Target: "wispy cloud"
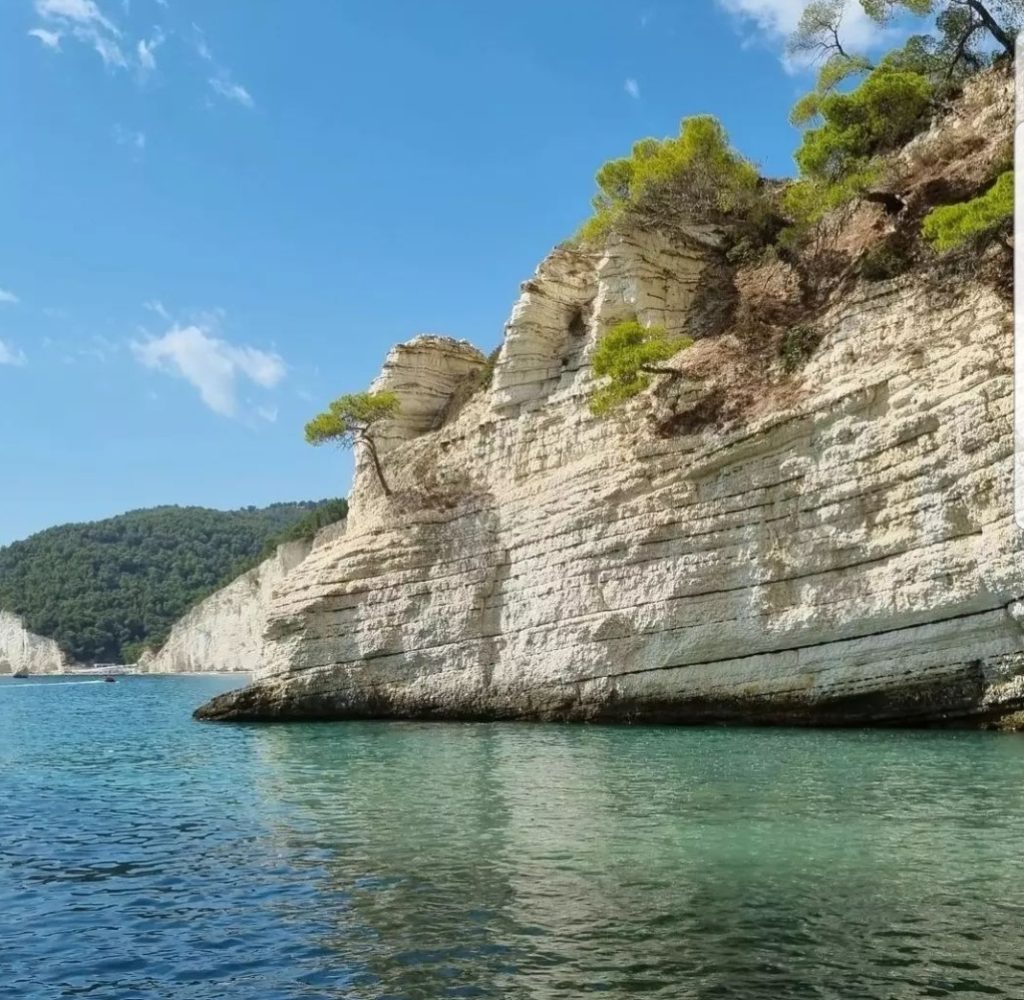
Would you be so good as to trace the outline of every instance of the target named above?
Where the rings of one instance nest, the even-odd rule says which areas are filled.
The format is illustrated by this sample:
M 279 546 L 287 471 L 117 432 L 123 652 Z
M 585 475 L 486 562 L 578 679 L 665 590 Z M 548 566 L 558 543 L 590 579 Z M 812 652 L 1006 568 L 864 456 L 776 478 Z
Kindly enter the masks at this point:
M 251 109 L 254 105 L 253 98 L 245 87 L 233 81 L 224 75 L 209 78 L 209 85 L 215 93 L 229 101 L 237 103 Z
M 195 35 L 195 47 L 198 54 L 202 59 L 208 62 L 213 62 L 214 60 L 212 52 L 206 40 L 205 31 L 196 23 L 192 21 L 192 28 Z
M 51 28 L 35 28 L 28 33 L 50 49 L 60 51 L 60 40 L 63 32 L 94 49 L 108 68 L 125 68 L 129 64 L 120 45 L 121 31 L 103 12 L 95 0 L 35 0 L 35 11 Z
M 99 335 L 93 335 L 85 345 L 78 348 L 77 355 L 82 358 L 91 359 L 105 364 L 114 356 L 119 354 L 122 346 L 106 337 Z
M 632 78 L 626 78 L 624 85 L 624 90 L 630 97 L 636 100 L 640 100 L 640 88 L 638 82 Z
M 274 423 L 277 421 L 279 413 L 279 408 L 276 406 L 261 406 L 257 408 L 257 413 L 261 418 L 270 423 Z
M 186 326 L 175 324 L 162 336 L 131 344 L 132 351 L 137 360 L 146 367 L 164 372 L 184 379 L 197 389 L 202 400 L 212 411 L 224 416 L 233 417 L 238 415 L 238 382 L 248 381 L 267 390 L 276 386 L 286 375 L 286 366 L 281 356 L 246 345 L 234 345 L 216 336 L 210 328 L 194 324 Z
M 15 304 L 20 301 L 19 297 L 14 293 L 8 290 L 0 288 L 0 303 Z
M 121 33 L 112 22 L 106 18 L 94 0 L 35 0 L 35 8 L 38 15 L 45 18 L 61 19 L 82 25 L 100 28 L 118 37 Z
M 56 31 L 52 31 L 41 28 L 29 30 L 28 35 L 37 39 L 45 47 L 51 50 L 60 51 L 61 32 Z
M 87 28 L 77 28 L 72 32 L 76 38 L 85 43 L 91 44 L 95 52 L 100 56 L 105 66 L 119 68 L 127 68 L 128 62 L 118 42 L 96 30 Z
M 142 304 L 143 308 L 150 312 L 154 313 L 169 322 L 171 318 L 169 313 L 160 300 L 150 300 Z
M 209 86 L 216 95 L 226 100 L 248 108 L 254 107 L 254 101 L 249 91 L 245 87 L 234 80 L 229 70 L 217 61 L 207 41 L 205 33 L 197 23 L 192 22 L 195 50 L 201 59 L 208 63 L 214 72 L 208 79 Z
M 60 52 L 62 38 L 71 38 L 93 49 L 108 69 L 120 69 L 137 68 L 140 78 L 144 78 L 156 70 L 156 51 L 165 40 L 165 35 L 159 27 L 149 38 L 143 38 L 134 43 L 124 37 L 123 30 L 102 10 L 97 0 L 34 0 L 35 13 L 44 21 L 44 26 L 33 29 L 28 33 L 49 49 Z M 122 2 L 124 13 L 130 12 L 130 5 Z
M 165 39 L 163 33 L 158 30 L 150 40 L 140 39 L 137 44 L 136 49 L 137 59 L 140 71 L 144 76 L 155 71 L 157 66 L 155 55 L 156 50 L 162 45 Z
M 157 50 L 175 33 L 168 35 L 160 25 L 153 29 L 147 37 L 132 39 L 104 11 L 97 0 L 33 0 L 34 10 L 43 23 L 27 32 L 47 49 L 55 53 L 63 51 L 62 43 L 67 39 L 86 45 L 97 53 L 108 70 L 134 70 L 139 83 L 144 83 L 158 68 Z M 248 88 L 236 80 L 229 68 L 216 59 L 201 27 L 193 22 L 192 37 L 177 35 L 179 42 L 192 47 L 205 65 L 201 71 L 209 87 L 208 103 L 220 99 L 251 109 L 256 104 Z M 131 11 L 131 4 L 122 0 L 121 7 L 125 15 Z M 167 9 L 168 3 L 155 0 L 163 8 Z M 101 0 L 106 5 L 112 4 L 115 0 Z
M 0 365 L 20 367 L 27 364 L 27 359 L 24 353 L 20 350 L 0 339 Z
M 126 129 L 121 124 L 116 124 L 111 131 L 115 142 L 119 145 L 131 148 L 137 156 L 141 156 L 146 146 L 146 136 L 144 132 Z

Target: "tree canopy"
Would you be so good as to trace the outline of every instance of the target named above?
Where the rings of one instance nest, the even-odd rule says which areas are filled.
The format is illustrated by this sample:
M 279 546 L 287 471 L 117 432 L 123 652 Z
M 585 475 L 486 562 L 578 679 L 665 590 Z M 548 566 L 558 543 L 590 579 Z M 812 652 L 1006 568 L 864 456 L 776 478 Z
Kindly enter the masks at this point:
M 1021 23 L 1024 0 L 813 0 L 805 6 L 797 28 L 789 40 L 790 54 L 819 61 L 817 87 L 798 101 L 791 114 L 792 123 L 805 129 L 801 145 L 795 155 L 801 178 L 784 192 L 783 205 L 796 227 L 786 231 L 786 240 L 800 239 L 800 233 L 835 208 L 870 190 L 878 181 L 884 166 L 884 157 L 924 129 L 965 78 L 989 63 L 993 46 L 1001 47 L 1005 54 L 1013 55 L 1012 34 Z M 910 36 L 903 46 L 883 56 L 877 63 L 848 47 L 843 37 L 843 18 L 855 1 L 880 26 L 903 14 L 932 18 L 931 32 Z M 854 88 L 847 85 L 854 78 L 861 78 Z
M 895 149 L 915 134 L 927 120 L 932 90 L 929 80 L 919 73 L 881 67 L 875 70 L 854 91 L 830 93 L 822 98 L 817 109 L 822 125 L 805 132 L 802 144 L 794 156 L 802 175 L 833 184 L 867 165 L 872 156 Z
M 578 238 L 584 244 L 603 238 L 623 216 L 637 215 L 655 222 L 670 221 L 676 212 L 682 212 L 691 221 L 719 221 L 725 217 L 749 217 L 753 206 L 759 202 L 759 175 L 755 166 L 733 149 L 720 122 L 712 116 L 701 115 L 683 119 L 677 137 L 660 140 L 648 137 L 635 143 L 629 156 L 609 161 L 598 170 L 596 177 L 598 192 L 593 201 L 594 214 L 579 231 Z
M 1024 2 L 1020 0 L 860 0 L 861 5 L 867 14 L 879 23 L 883 23 L 902 13 L 909 13 L 924 17 L 935 16 L 937 27 L 947 43 L 952 47 L 969 45 L 977 35 L 985 33 L 1012 58 L 1014 54 L 1014 34 L 1020 29 L 1024 15 Z
M 895 68 L 912 69 L 930 76 L 933 84 L 952 81 L 980 68 L 985 62 L 987 49 L 993 43 L 1012 59 L 1014 52 L 1014 36 L 1024 21 L 1024 0 L 859 0 L 860 6 L 869 17 L 881 26 L 906 14 L 933 19 L 934 32 L 912 36 L 902 50 L 887 57 Z M 853 0 L 811 0 L 805 7 L 795 31 L 789 40 L 789 51 L 796 57 L 810 58 L 820 63 L 817 93 L 827 93 L 847 78 L 876 68 L 866 56 L 849 48 L 843 41 L 843 19 Z
M 270 507 L 223 511 L 194 507 L 166 507 L 138 510 L 105 520 L 54 527 L 0 549 L 0 608 L 20 614 L 31 631 L 54 639 L 77 660 L 88 662 L 132 661 L 142 646 L 160 644 L 169 628 L 189 607 L 255 563 L 269 542 L 310 528 L 310 519 L 341 513 L 343 501 L 274 504 Z

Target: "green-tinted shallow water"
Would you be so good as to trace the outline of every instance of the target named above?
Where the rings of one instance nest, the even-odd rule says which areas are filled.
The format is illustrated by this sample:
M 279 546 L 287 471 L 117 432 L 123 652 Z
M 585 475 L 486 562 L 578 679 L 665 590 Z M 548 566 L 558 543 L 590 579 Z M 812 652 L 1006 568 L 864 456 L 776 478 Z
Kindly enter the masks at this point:
M 549 997 L 798 998 L 1024 997 L 1024 739 L 978 734 L 377 724 L 232 728 L 192 723 L 190 708 L 233 682 L 220 678 L 127 678 L 117 685 L 0 681 L 0 998 L 159 998 L 163 1000 L 337 998 Z

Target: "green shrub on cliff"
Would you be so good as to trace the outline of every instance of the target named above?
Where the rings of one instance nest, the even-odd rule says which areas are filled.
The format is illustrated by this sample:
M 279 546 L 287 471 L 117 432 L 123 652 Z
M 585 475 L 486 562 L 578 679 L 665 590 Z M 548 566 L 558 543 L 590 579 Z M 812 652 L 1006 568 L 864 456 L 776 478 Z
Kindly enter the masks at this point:
M 724 127 L 712 116 L 695 116 L 682 120 L 678 137 L 661 140 L 649 138 L 636 142 L 629 156 L 604 163 L 596 175 L 598 193 L 593 200 L 594 214 L 580 229 L 576 239 L 584 244 L 602 240 L 617 223 L 631 216 L 646 223 L 658 225 L 671 224 L 681 219 L 698 222 L 720 221 L 729 218 L 760 222 L 767 213 L 757 169 L 730 146 Z
M 815 94 L 812 116 L 805 99 L 798 107 L 802 121 L 817 120 L 821 125 L 807 129 L 795 157 L 801 178 L 788 188 L 783 198 L 783 206 L 799 227 L 811 224 L 872 186 L 881 174 L 880 156 L 896 149 L 928 124 L 933 87 L 925 75 L 884 65 L 871 72 L 856 89 L 843 93 Z
M 932 88 L 928 79 L 921 74 L 882 67 L 874 71 L 854 90 L 848 93 L 831 93 L 822 98 L 818 105 L 818 116 L 822 122 L 820 127 L 808 129 L 794 157 L 802 176 L 828 183 L 835 183 L 864 168 L 874 155 L 896 149 L 927 124 Z
M 786 331 L 782 339 L 779 350 L 783 368 L 786 373 L 791 374 L 803 367 L 813 354 L 821 340 L 821 335 L 811 327 L 804 325 L 798 325 Z
M 965 202 L 935 208 L 924 219 L 922 230 L 924 236 L 936 250 L 943 252 L 960 246 L 977 236 L 991 230 L 1012 216 L 1014 208 L 1014 174 L 1011 169 L 1000 175 L 992 186 L 983 194 Z
M 653 375 L 679 376 L 676 370 L 664 367 L 663 363 L 694 342 L 690 337 L 670 336 L 663 326 L 645 327 L 634 320 L 621 322 L 608 330 L 599 340 L 591 360 L 592 375 L 607 380 L 590 393 L 590 410 L 597 416 L 605 415 L 618 406 L 637 395 L 649 386 Z
M 330 403 L 328 409 L 314 417 L 305 425 L 305 439 L 307 443 L 317 446 L 327 443 L 335 443 L 345 448 L 351 448 L 358 444 L 364 444 L 370 456 L 380 485 L 385 495 L 391 495 L 391 490 L 385 477 L 375 438 L 375 430 L 381 423 L 397 414 L 399 407 L 399 400 L 396 394 L 390 391 L 378 391 L 343 395 Z

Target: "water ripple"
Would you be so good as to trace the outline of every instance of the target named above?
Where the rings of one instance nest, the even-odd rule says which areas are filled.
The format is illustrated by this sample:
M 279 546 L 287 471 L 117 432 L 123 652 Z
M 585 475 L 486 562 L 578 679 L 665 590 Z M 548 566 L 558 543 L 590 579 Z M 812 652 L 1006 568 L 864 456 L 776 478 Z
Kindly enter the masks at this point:
M 518 998 L 645 997 L 756 1000 L 1024 996 L 1024 863 L 1016 839 L 1024 821 L 1024 740 L 976 734 L 639 729 L 387 724 L 225 728 L 191 723 L 188 710 L 230 682 L 215 678 L 127 678 L 117 685 L 76 686 L 64 681 L 0 684 L 0 999 L 197 1000 Z

